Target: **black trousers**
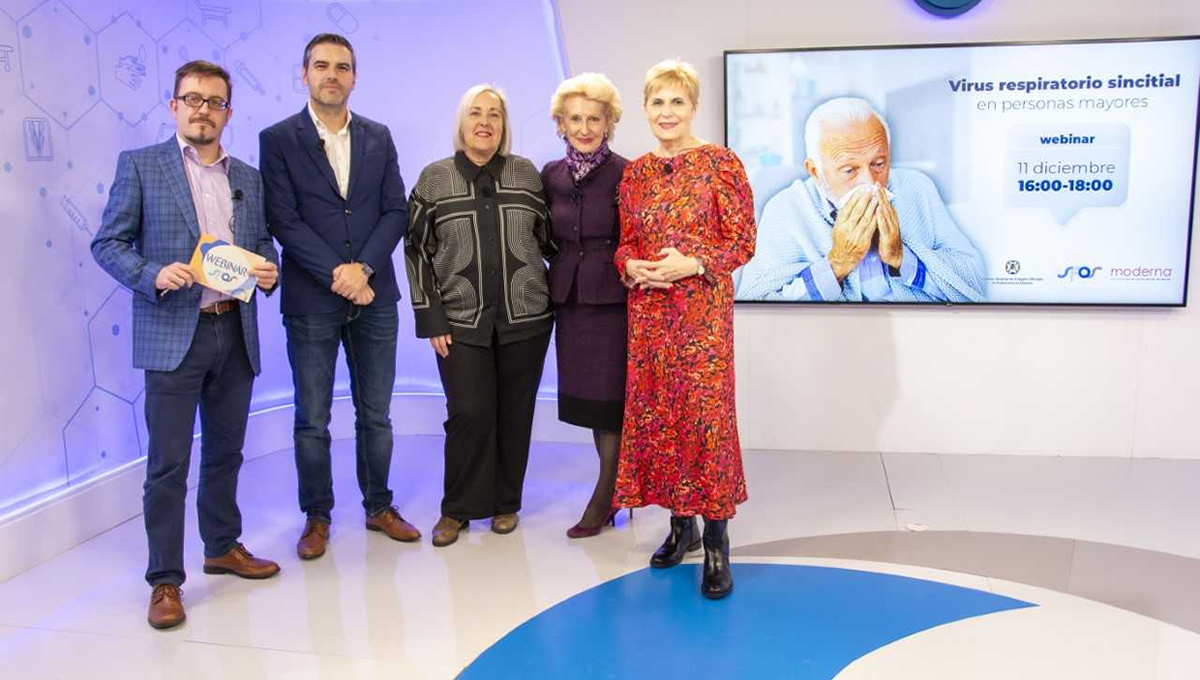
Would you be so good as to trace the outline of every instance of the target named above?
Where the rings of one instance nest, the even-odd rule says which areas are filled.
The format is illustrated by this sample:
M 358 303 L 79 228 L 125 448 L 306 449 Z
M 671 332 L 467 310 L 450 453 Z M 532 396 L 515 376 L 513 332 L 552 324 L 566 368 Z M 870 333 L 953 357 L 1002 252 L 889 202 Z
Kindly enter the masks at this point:
M 458 343 L 451 345 L 448 357 L 436 359 L 447 401 L 444 490 L 440 513 L 456 519 L 476 519 L 520 511 L 528 457 L 535 403 L 550 337 L 548 332 L 533 338 L 504 345 L 481 347 Z
M 206 557 L 219 557 L 236 546 L 242 531 L 242 519 L 237 503 L 237 485 L 254 379 L 243 338 L 239 311 L 217 315 L 201 314 L 191 346 L 179 367 L 172 371 L 145 371 L 145 412 L 149 438 L 143 500 L 149 555 L 146 579 L 152 586 L 162 583 L 182 584 L 186 578 L 183 561 L 185 502 L 195 420 L 198 406 L 201 423 L 201 456 L 197 502 L 199 527 Z

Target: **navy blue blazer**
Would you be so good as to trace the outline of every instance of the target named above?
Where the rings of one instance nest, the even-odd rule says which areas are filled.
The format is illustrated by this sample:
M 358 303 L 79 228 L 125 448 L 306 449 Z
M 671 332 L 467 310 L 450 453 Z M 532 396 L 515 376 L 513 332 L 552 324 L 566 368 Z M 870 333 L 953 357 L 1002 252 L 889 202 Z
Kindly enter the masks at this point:
M 100 228 L 90 246 L 95 260 L 103 269 L 134 293 L 132 308 L 133 330 L 133 366 L 140 369 L 170 371 L 178 367 L 190 348 L 198 322 L 202 287 L 198 285 L 159 295 L 154 283 L 163 266 L 176 262 L 189 263 L 201 233 L 177 138 L 173 135 L 161 144 L 121 153 Z M 228 172 L 231 194 L 244 197 L 233 202 L 235 244 L 259 254 L 273 262 L 277 262 L 275 250 L 265 226 L 259 172 L 231 156 Z M 258 337 L 256 295 L 247 303 L 239 304 L 244 341 L 252 369 L 256 375 L 261 369 Z
M 406 192 L 398 167 L 397 152 L 388 128 L 355 113 L 351 121 L 351 159 L 348 197 L 341 198 L 335 175 L 320 142 L 307 106 L 300 112 L 260 132 L 260 168 L 264 189 L 266 216 L 270 232 L 282 247 L 281 312 L 293 316 L 345 310 L 349 301 L 332 291 L 332 270 L 345 262 L 364 262 L 375 271 L 369 282 L 376 295 L 372 305 L 393 305 L 401 298 L 391 257 L 408 225 Z

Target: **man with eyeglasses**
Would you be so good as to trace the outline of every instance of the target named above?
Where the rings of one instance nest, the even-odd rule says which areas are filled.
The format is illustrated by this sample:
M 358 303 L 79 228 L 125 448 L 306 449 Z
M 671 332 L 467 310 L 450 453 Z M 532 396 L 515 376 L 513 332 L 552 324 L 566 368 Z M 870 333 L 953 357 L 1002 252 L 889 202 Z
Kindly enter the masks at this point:
M 246 303 L 198 285 L 188 263 L 203 233 L 262 255 L 268 261 L 251 269 L 260 290 L 269 295 L 278 283 L 277 257 L 264 220 L 262 183 L 258 171 L 227 154 L 219 140 L 232 112 L 230 76 L 220 65 L 194 60 L 176 70 L 174 94 L 167 106 L 176 119 L 177 134 L 163 144 L 121 153 L 100 229 L 90 247 L 98 264 L 133 293 L 133 364 L 145 371 L 145 419 L 149 435 L 143 505 L 150 556 L 146 579 L 153 589 L 147 618 L 152 628 L 173 628 L 185 620 L 180 588 L 185 579 L 183 560 L 185 501 L 196 411 L 199 407 L 201 426 L 201 460 L 197 502 L 199 527 L 204 546 L 204 572 L 260 579 L 276 575 L 280 565 L 254 556 L 239 542 L 242 528 L 236 495 L 253 382 L 260 366 L 255 297 Z
M 295 391 L 294 438 L 300 508 L 307 518 L 296 548 L 300 559 L 316 559 L 327 551 L 334 503 L 329 430 L 338 347 L 344 348 L 356 421 L 356 469 L 366 528 L 398 541 L 412 542 L 421 538 L 418 530 L 398 513 L 388 482 L 393 446 L 390 407 L 396 369 L 399 290 L 391 257 L 408 225 L 405 190 L 398 168 L 397 152 L 388 128 L 349 110 L 348 101 L 356 83 L 356 57 L 349 41 L 338 34 L 319 34 L 306 45 L 303 56 L 303 81 L 309 90 L 308 102 L 300 112 L 260 133 L 260 155 L 269 229 L 282 246 L 282 310 Z

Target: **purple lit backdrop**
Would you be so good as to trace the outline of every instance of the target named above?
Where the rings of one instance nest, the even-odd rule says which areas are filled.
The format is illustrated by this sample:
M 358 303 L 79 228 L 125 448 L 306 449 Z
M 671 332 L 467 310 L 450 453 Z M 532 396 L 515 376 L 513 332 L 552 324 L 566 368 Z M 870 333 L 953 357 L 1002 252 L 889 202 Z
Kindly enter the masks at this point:
M 7 339 L 0 348 L 0 372 L 7 385 L 0 392 L 0 515 L 49 492 L 80 483 L 141 457 L 145 444 L 141 372 L 130 368 L 130 294 L 94 265 L 88 248 L 107 198 L 118 151 L 166 140 L 175 128 L 165 105 L 177 65 L 196 57 L 221 62 L 234 76 L 234 115 L 223 140 L 232 154 L 256 166 L 258 130 L 301 109 L 306 99 L 299 72 L 303 46 L 316 32 L 342 32 L 354 43 L 359 63 L 359 85 L 351 100 L 352 110 L 389 125 L 398 147 L 402 175 L 410 188 L 424 164 L 450 154 L 453 112 L 464 89 L 487 80 L 509 93 L 515 151 L 540 165 L 562 153 L 548 115 L 548 99 L 567 70 L 559 43 L 555 4 L 549 0 L 409 0 L 405 2 L 266 2 L 241 0 L 0 0 L 0 220 L 7 245 L 0 257 L 11 277 L 22 282 L 0 288 L 0 300 L 9 312 Z M 255 389 L 255 408 L 291 402 L 292 388 L 276 298 L 260 301 L 264 370 Z M 425 342 L 415 340 L 407 300 L 402 301 L 397 391 L 440 391 L 433 355 Z M 542 389 L 553 389 L 555 377 L 551 360 Z M 347 392 L 347 376 L 341 367 L 335 389 Z

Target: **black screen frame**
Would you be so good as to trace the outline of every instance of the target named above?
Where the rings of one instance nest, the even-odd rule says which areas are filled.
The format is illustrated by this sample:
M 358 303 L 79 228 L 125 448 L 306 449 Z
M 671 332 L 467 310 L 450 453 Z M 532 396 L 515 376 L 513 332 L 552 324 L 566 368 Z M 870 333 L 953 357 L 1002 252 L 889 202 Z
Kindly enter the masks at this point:
M 771 307 L 787 307 L 796 306 L 811 307 L 924 308 L 947 307 L 992 308 L 1018 307 L 1031 308 L 1058 308 L 1179 309 L 1187 307 L 1191 265 L 1192 239 L 1196 216 L 1197 170 L 1200 159 L 1200 88 L 1198 88 L 1191 186 L 1187 230 L 1185 267 L 1182 300 L 1176 303 L 1058 302 L 915 302 L 869 301 L 848 302 L 803 300 L 798 301 L 734 300 L 735 305 Z M 897 50 L 994 47 L 1145 43 L 1192 41 L 1200 42 L 1200 35 L 1186 35 L 1056 40 L 935 43 L 860 45 L 837 45 L 813 47 L 724 50 L 722 54 L 722 81 L 723 145 L 729 146 L 729 64 L 731 55 L 878 50 Z

